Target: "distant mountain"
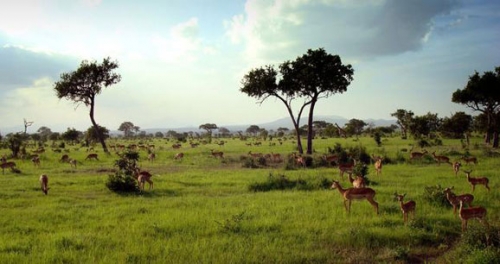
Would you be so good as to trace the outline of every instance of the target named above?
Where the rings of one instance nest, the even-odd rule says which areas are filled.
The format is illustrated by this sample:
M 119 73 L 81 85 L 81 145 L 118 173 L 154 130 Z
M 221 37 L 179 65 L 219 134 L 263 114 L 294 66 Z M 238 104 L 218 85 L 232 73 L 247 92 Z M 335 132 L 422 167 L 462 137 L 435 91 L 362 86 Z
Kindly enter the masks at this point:
M 293 125 L 290 117 L 285 117 L 271 122 L 259 124 L 237 125 L 229 125 L 227 126 L 218 124 L 219 127 L 223 127 L 234 133 L 238 131 L 246 131 L 246 129 L 252 125 L 256 125 L 267 130 L 276 130 L 279 128 L 287 128 L 291 130 L 293 129 Z M 160 128 L 142 129 L 148 134 L 153 133 L 160 132 L 164 133 L 170 130 L 175 131 L 179 133 L 188 132 L 204 132 L 204 130 L 201 130 L 197 127 L 181 127 L 179 128 Z M 323 121 L 334 124 L 336 123 L 342 127 L 351 120 L 340 116 L 333 116 L 315 116 L 315 121 Z M 365 122 L 369 124 L 373 123 L 375 127 L 382 126 L 388 126 L 396 124 L 396 120 L 376 119 L 366 119 Z M 300 121 L 299 125 L 302 126 L 307 124 L 307 117 L 303 117 Z M 111 134 L 123 134 L 122 132 L 118 131 L 112 131 Z

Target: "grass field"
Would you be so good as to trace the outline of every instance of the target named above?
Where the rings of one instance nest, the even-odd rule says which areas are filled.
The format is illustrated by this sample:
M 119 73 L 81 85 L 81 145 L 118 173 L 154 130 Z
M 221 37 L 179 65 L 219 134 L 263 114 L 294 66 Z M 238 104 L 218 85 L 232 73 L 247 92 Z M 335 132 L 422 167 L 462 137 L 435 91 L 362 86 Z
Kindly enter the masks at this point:
M 472 193 L 463 171 L 456 177 L 450 165 L 428 162 L 402 162 L 384 165 L 381 176 L 376 177 L 371 164 L 368 176 L 380 207 L 380 214 L 376 215 L 370 204 L 365 201 L 354 201 L 349 215 L 344 208 L 342 197 L 337 190 L 326 189 L 255 192 L 249 190 L 250 185 L 267 181 L 270 175 L 284 175 L 289 179 L 299 179 L 309 182 L 339 180 L 344 188 L 351 186 L 347 179 L 341 179 L 337 167 L 326 167 L 286 170 L 283 163 L 255 169 L 243 168 L 242 161 L 249 151 L 287 155 L 296 149 L 291 140 L 271 147 L 265 140 L 262 146 L 247 146 L 243 140 L 226 139 L 226 145 L 206 144 L 193 149 L 185 142 L 179 151 L 171 148 L 172 141 L 158 140 L 146 142 L 155 145 L 156 161 L 149 162 L 145 151 L 140 151 L 140 166 L 153 174 L 154 188 L 141 194 L 115 194 L 104 185 L 114 168 L 115 154 L 107 156 L 98 149 L 100 161 L 86 161 L 86 149 L 66 145 L 69 156 L 78 160 L 77 169 L 58 161 L 62 154 L 49 149 L 40 155 L 41 167 L 34 167 L 30 160 L 15 160 L 20 174 L 7 170 L 0 177 L 0 263 L 380 263 L 434 262 L 439 263 L 497 263 L 500 256 L 499 237 L 500 202 L 498 172 L 500 161 L 496 152 L 482 146 L 479 138 L 475 138 L 468 151 L 480 159 L 477 165 L 464 165 L 462 169 L 472 169 L 472 176 L 487 176 L 490 180 L 490 193 L 482 186 L 476 186 L 474 205 L 487 207 L 490 228 L 486 229 L 476 220 L 469 221 L 469 231 L 462 235 L 460 218 L 453 215 L 452 206 L 438 206 L 427 199 L 426 187 L 439 185 L 443 187 L 454 186 L 455 193 Z M 314 141 L 315 156 L 321 156 L 338 142 L 344 147 L 364 146 L 369 154 L 383 155 L 394 160 L 403 155 L 407 160 L 413 141 L 396 138 L 384 138 L 381 147 L 376 147 L 374 139 L 366 137 L 358 139 L 318 139 Z M 417 203 L 416 216 L 405 226 L 399 205 L 393 198 L 393 192 L 406 193 L 406 197 Z M 443 140 L 443 146 L 426 147 L 428 151 L 450 156 L 453 161 L 458 160 L 465 151 L 458 140 Z M 38 180 L 40 174 L 49 175 L 49 195 L 42 194 Z M 224 151 L 224 160 L 216 159 L 209 154 L 211 149 Z M 174 154 L 181 151 L 185 153 L 183 160 L 174 160 Z M 9 153 L 8 149 L 0 149 L 0 155 Z M 481 242 L 488 233 L 488 243 Z M 117 140 L 111 139 L 108 144 L 117 144 Z M 127 145 L 133 141 L 120 141 Z

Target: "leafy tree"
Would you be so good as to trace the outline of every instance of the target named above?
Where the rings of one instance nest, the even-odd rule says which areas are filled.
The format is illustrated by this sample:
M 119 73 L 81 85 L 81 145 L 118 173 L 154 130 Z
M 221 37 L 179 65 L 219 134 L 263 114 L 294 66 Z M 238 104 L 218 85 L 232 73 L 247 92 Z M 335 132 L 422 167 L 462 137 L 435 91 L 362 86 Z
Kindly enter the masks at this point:
M 128 121 L 125 121 L 127 122 L 123 122 L 119 127 L 118 130 L 124 132 L 124 137 L 126 138 L 133 137 L 135 131 L 136 133 L 139 129 L 139 127 L 136 127 L 132 122 Z
M 318 135 L 323 136 L 323 133 L 324 131 L 327 127 L 329 123 L 325 121 L 315 121 L 313 122 L 314 134 L 320 134 Z
M 61 134 L 57 132 L 54 132 L 50 134 L 49 139 L 53 141 L 59 140 L 59 139 L 61 135 Z
M 74 128 L 67 128 L 67 131 L 62 134 L 61 136 L 63 140 L 68 141 L 74 143 L 78 141 L 79 139 L 83 134 L 82 132 L 78 131 Z
M 469 77 L 469 81 L 462 90 L 458 89 L 452 94 L 452 102 L 462 104 L 475 111 L 481 112 L 486 119 L 487 132 L 485 139 L 485 143 L 489 144 L 493 137 L 493 147 L 498 149 L 499 143 L 499 121 L 498 123 L 500 112 L 500 67 L 496 67 L 494 72 L 490 71 L 484 72 L 482 76 L 476 71 L 473 75 Z
M 99 141 L 101 137 L 105 139 L 109 138 L 109 131 L 107 128 L 100 126 L 98 126 L 98 132 L 95 131 L 97 130 L 93 127 L 89 127 L 86 132 L 85 135 L 85 139 L 89 142 L 95 142 Z
M 45 142 L 46 141 L 50 138 L 50 136 L 52 133 L 51 129 L 47 127 L 43 126 L 36 131 L 40 134 L 41 140 Z
M 18 155 L 22 153 L 24 148 L 22 147 L 25 140 L 27 140 L 27 136 L 26 134 L 17 133 L 9 135 L 8 140 L 7 138 L 9 148 L 12 152 L 12 157 L 17 158 L 20 156 Z
M 302 113 L 306 106 L 309 106 L 307 150 L 307 154 L 312 154 L 313 120 L 314 109 L 319 98 L 325 98 L 336 93 L 342 93 L 346 91 L 348 86 L 352 80 L 353 70 L 351 65 L 343 65 L 339 56 L 327 54 L 323 48 L 315 50 L 309 49 L 307 53 L 293 61 L 286 61 L 279 66 L 280 80 L 278 81 L 278 72 L 270 65 L 252 70 L 243 77 L 241 92 L 246 93 L 248 96 L 257 98 L 261 104 L 269 97 L 275 97 L 284 103 L 292 120 L 296 132 L 298 152 L 302 154 L 303 150 L 300 135 L 300 120 Z M 305 103 L 300 107 L 296 118 L 292 109 L 292 101 L 297 98 L 303 98 Z
M 260 127 L 256 125 L 252 125 L 246 129 L 246 133 L 251 134 L 254 136 L 258 133 L 259 133 L 260 129 Z
M 367 123 L 362 120 L 356 119 L 352 119 L 345 125 L 345 129 L 348 134 L 356 135 L 357 139 L 359 136 L 363 131 L 364 127 L 367 126 Z
M 208 142 L 211 143 L 212 139 L 212 131 L 218 128 L 216 124 L 207 123 L 199 126 L 199 129 L 203 129 L 207 131 Z
M 230 130 L 224 127 L 219 127 L 218 130 L 222 137 L 229 137 L 231 133 L 230 134 Z
M 463 112 L 458 112 L 448 118 L 449 117 L 444 117 L 440 130 L 443 135 L 447 137 L 454 138 L 461 138 L 465 135 L 466 137 L 468 132 L 472 129 L 472 116 L 469 115 Z
M 402 138 L 405 139 L 407 138 L 407 133 L 412 122 L 414 114 L 412 111 L 408 111 L 403 109 L 399 109 L 395 112 L 390 115 L 397 118 L 397 123 L 400 127 L 401 128 Z
M 265 128 L 261 128 L 259 131 L 259 137 L 265 140 L 268 137 L 269 133 Z
M 437 114 L 427 113 L 426 115 L 422 116 L 418 116 L 414 117 L 412 123 L 411 123 L 409 128 L 414 138 L 419 139 L 423 136 L 428 137 L 434 132 L 438 131 L 441 125 L 442 121 L 438 118 Z
M 159 131 L 155 133 L 155 137 L 158 138 L 163 138 L 164 136 L 165 135 L 161 132 Z
M 113 71 L 118 68 L 118 62 L 112 62 L 109 57 L 103 60 L 102 64 L 98 64 L 96 61 L 90 62 L 84 60 L 76 71 L 68 73 L 61 74 L 60 81 L 56 82 L 54 87 L 58 98 L 65 98 L 73 101 L 78 104 L 82 103 L 86 106 L 90 107 L 90 118 L 95 131 L 95 133 L 103 148 L 104 152 L 109 153 L 105 141 L 105 136 L 101 132 L 99 125 L 96 122 L 94 116 L 96 95 L 101 93 L 102 87 L 107 87 L 117 83 L 121 80 L 121 76 Z

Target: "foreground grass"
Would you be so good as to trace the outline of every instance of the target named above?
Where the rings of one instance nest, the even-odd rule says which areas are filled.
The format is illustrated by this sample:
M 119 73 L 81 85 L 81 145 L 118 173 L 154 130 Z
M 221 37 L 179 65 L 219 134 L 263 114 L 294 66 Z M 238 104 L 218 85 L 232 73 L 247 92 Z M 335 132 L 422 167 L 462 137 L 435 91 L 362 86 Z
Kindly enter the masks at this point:
M 253 183 L 266 181 L 270 174 L 284 174 L 291 179 L 301 179 L 311 182 L 322 178 L 339 179 L 338 170 L 334 168 L 305 169 L 286 171 L 280 166 L 261 169 L 243 169 L 239 159 L 249 151 L 240 141 L 230 141 L 224 148 L 226 155 L 225 162 L 209 157 L 209 149 L 219 146 L 203 146 L 197 149 L 183 148 L 185 159 L 177 162 L 172 159 L 175 152 L 166 146 L 162 149 L 158 148 L 158 161 L 151 163 L 142 160 L 141 165 L 152 172 L 155 188 L 140 195 L 120 195 L 111 192 L 104 186 L 116 156 L 103 156 L 99 162 L 84 161 L 85 152 L 72 150 L 70 155 L 81 161 L 76 170 L 57 162 L 61 154 L 49 153 L 42 155 L 42 168 L 35 168 L 27 161 L 17 161 L 22 173 L 7 172 L 0 177 L 0 258 L 3 263 L 350 263 L 431 261 L 448 263 L 467 262 L 473 263 L 482 257 L 498 252 L 497 248 L 468 247 L 461 244 L 460 220 L 453 215 L 451 207 L 442 207 L 431 204 L 425 199 L 424 188 L 429 185 L 454 186 L 457 193 L 471 192 L 463 174 L 456 178 L 449 166 L 422 163 L 385 165 L 381 177 L 370 176 L 380 208 L 380 215 L 375 215 L 373 208 L 365 201 L 353 202 L 350 215 L 345 212 L 340 194 L 335 190 L 250 192 L 248 188 Z M 499 200 L 497 175 L 498 159 L 481 157 L 479 164 L 466 167 L 474 170 L 473 174 L 489 176 L 492 191 L 488 193 L 480 185 L 475 192 L 475 204 L 488 208 L 488 222 L 496 229 L 499 218 Z M 340 141 L 346 145 L 362 144 L 369 148 L 369 153 L 383 152 L 393 156 L 401 148 L 408 148 L 407 142 L 393 139 L 385 140 L 383 149 L 372 146 L 369 138 L 358 141 Z M 403 224 L 401 211 L 391 195 L 396 191 L 417 202 L 417 216 L 407 225 Z M 38 177 L 41 173 L 49 174 L 51 189 L 46 197 L 39 189 Z M 289 153 L 293 150 L 291 143 L 273 147 L 262 146 L 261 152 Z M 446 142 L 442 152 L 461 148 L 454 142 Z M 318 141 L 317 149 L 323 149 L 334 144 L 331 140 Z M 475 221 L 470 221 L 471 231 L 482 227 Z M 350 187 L 347 179 L 340 179 L 343 187 Z

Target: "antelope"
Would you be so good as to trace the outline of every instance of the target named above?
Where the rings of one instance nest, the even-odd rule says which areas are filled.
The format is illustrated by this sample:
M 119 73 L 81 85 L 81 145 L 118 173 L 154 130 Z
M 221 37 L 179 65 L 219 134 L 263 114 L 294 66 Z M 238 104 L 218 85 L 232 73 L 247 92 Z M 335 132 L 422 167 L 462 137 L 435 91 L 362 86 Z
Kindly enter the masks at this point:
M 62 155 L 59 161 L 62 162 L 68 162 L 69 160 L 69 156 L 67 154 L 63 154 L 65 155 Z
M 99 160 L 98 158 L 98 154 L 94 153 L 90 154 L 88 154 L 85 160 L 90 160 L 92 159 Z
M 343 189 L 338 181 L 334 181 L 330 189 L 338 189 L 344 200 L 344 207 L 349 214 L 352 200 L 360 200 L 365 199 L 373 206 L 378 216 L 379 212 L 378 203 L 373 199 L 376 193 L 373 189 L 369 188 L 353 188 Z
M 488 223 L 485 218 L 487 213 L 487 211 L 484 207 L 478 206 L 480 207 L 468 208 L 463 208 L 463 201 L 459 201 L 459 214 L 462 224 L 462 232 L 467 230 L 467 224 L 469 219 L 473 219 L 475 218 L 487 227 L 489 226 Z
M 261 157 L 264 155 L 261 153 L 253 153 L 250 151 L 249 150 L 248 155 L 254 159 L 257 158 Z
M 435 155 L 435 151 L 433 152 L 432 153 L 432 154 L 436 162 L 437 160 L 439 166 L 441 162 L 447 163 L 451 165 L 452 163 L 450 162 L 448 157 L 440 155 Z
M 40 167 L 40 158 L 38 156 L 34 156 L 31 160 L 33 163 L 35 167 Z
M 151 179 L 152 175 L 149 172 L 145 171 L 140 171 L 139 168 L 136 168 L 136 175 L 135 173 L 136 178 L 138 181 L 140 191 L 142 192 L 144 189 L 145 182 L 148 182 L 149 184 L 149 189 L 153 189 L 153 182 Z
M 39 179 L 41 186 L 41 188 L 45 195 L 47 195 L 50 188 L 48 188 L 48 176 L 46 174 L 42 174 Z
M 218 157 L 223 158 L 224 158 L 223 156 L 223 152 L 221 151 L 217 151 L 211 150 L 211 155 L 216 158 Z
M 457 210 L 457 206 L 458 208 L 461 201 L 469 207 L 473 206 L 472 205 L 472 201 L 474 200 L 474 196 L 470 194 L 455 195 L 452 191 L 453 187 L 445 188 L 443 192 L 446 196 L 446 197 L 449 202 L 453 207 L 454 211 L 454 215 L 456 215 Z
M 292 156 L 294 160 L 295 164 L 295 165 L 300 166 L 305 168 L 306 167 L 306 163 L 304 157 L 296 154 L 297 153 L 293 153 Z
M 75 168 L 76 170 L 77 164 L 77 160 L 73 159 L 69 159 L 68 162 L 70 165 L 70 166 Z
M 377 176 L 379 176 L 380 173 L 381 175 L 382 165 L 382 159 L 381 157 L 377 157 L 375 160 L 374 166 L 376 171 Z
M 332 165 L 332 163 L 338 163 L 338 156 L 336 155 L 324 155 L 323 158 L 329 165 Z
M 0 166 L 2 169 L 2 174 L 4 174 L 4 169 L 7 168 L 11 168 L 9 169 L 14 170 L 14 167 L 16 167 L 16 163 L 12 162 L 4 162 L 0 164 Z
M 175 160 L 181 159 L 181 161 L 184 155 L 184 153 L 180 152 L 181 153 L 177 153 L 174 157 Z
M 455 173 L 455 175 L 456 177 L 460 169 L 461 165 L 461 163 L 459 162 L 455 162 L 453 165 L 453 169 Z
M 348 163 L 339 164 L 338 169 L 339 167 L 340 176 L 341 176 L 343 180 L 343 176 L 346 171 L 347 172 L 352 171 L 355 165 L 355 161 Z
M 421 158 L 428 153 L 427 150 L 423 150 L 423 152 L 411 152 L 410 155 L 410 160 L 419 159 Z
M 464 156 L 462 156 L 461 159 L 465 161 L 467 165 L 468 164 L 471 162 L 475 164 L 477 164 L 477 158 L 473 156 L 468 157 Z
M 366 186 L 366 182 L 364 178 L 365 177 L 360 176 L 356 176 L 356 179 L 352 178 L 352 171 L 349 171 L 348 174 L 348 178 L 351 183 L 353 186 L 353 188 L 365 188 Z
M 473 178 L 475 177 L 470 177 L 470 173 L 473 171 L 463 171 L 466 173 L 468 182 L 470 183 L 472 187 L 472 191 L 476 190 L 475 189 L 475 185 L 479 184 L 480 185 L 484 185 L 490 192 L 490 189 L 488 185 L 489 181 L 490 180 L 486 177 L 481 177 Z
M 173 149 L 177 149 L 181 148 L 182 145 L 178 143 L 176 143 L 172 145 L 172 147 Z
M 148 159 L 150 162 L 154 162 L 154 161 L 156 157 L 155 153 L 151 152 L 153 153 L 151 153 L 148 155 Z
M 395 198 L 397 199 L 400 204 L 400 208 L 403 214 L 403 221 L 405 224 L 408 220 L 408 214 L 411 213 L 413 218 L 415 218 L 416 202 L 412 200 L 409 201 L 405 203 L 404 201 L 403 201 L 406 194 L 398 195 L 400 194 L 394 193 Z
M 275 162 L 280 162 L 282 161 L 282 157 L 281 154 L 278 153 L 274 154 L 276 153 L 271 153 L 271 157 L 274 163 Z

